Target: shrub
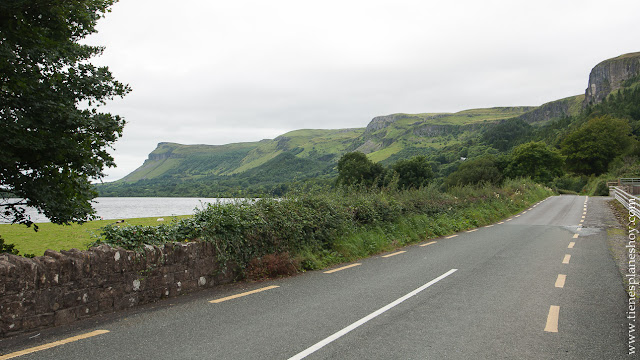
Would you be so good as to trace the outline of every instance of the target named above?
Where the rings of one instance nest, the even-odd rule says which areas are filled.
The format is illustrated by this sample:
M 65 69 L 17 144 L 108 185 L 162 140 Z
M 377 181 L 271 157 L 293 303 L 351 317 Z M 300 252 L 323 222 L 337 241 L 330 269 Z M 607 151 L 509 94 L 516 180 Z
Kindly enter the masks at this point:
M 300 267 L 300 261 L 291 257 L 289 252 L 283 252 L 285 253 L 273 254 L 268 254 L 261 257 L 257 257 L 251 260 L 247 266 L 246 275 L 249 279 L 257 280 L 267 278 L 273 278 L 281 276 L 287 276 L 295 274 Z
M 556 178 L 552 181 L 550 185 L 554 188 L 558 189 L 558 191 L 565 190 L 561 193 L 580 193 L 587 184 L 588 178 L 584 176 L 578 176 L 564 175 L 564 176 Z
M 15 255 L 18 255 L 19 251 L 16 249 L 14 244 L 5 244 L 4 240 L 0 235 L 0 254 L 3 253 L 7 253 Z
M 445 183 L 449 188 L 457 186 L 475 185 L 483 183 L 498 184 L 502 181 L 502 174 L 497 165 L 494 157 L 490 156 L 486 156 L 480 158 L 464 161 L 455 172 L 451 173 L 445 180 Z
M 551 191 L 528 180 L 507 180 L 502 187 L 456 187 L 445 193 L 439 191 L 435 185 L 413 190 L 381 189 L 367 189 L 360 187 L 345 187 L 330 191 L 324 190 L 300 193 L 280 199 L 262 199 L 224 204 L 220 203 L 210 204 L 192 217 L 156 226 L 108 226 L 103 228 L 100 242 L 140 251 L 146 244 L 159 245 L 169 242 L 192 240 L 206 241 L 214 244 L 220 264 L 234 263 L 251 278 L 271 277 L 289 274 L 296 269 L 313 269 L 379 252 L 429 236 L 437 236 L 481 225 L 524 208 L 527 204 L 549 195 Z

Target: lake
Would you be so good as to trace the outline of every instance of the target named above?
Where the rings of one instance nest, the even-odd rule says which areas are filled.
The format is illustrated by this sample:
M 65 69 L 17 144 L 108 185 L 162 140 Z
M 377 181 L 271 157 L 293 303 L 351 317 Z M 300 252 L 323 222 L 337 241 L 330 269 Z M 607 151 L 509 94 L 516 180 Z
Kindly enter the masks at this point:
M 208 203 L 216 203 L 218 202 L 227 203 L 239 200 L 238 199 L 224 198 L 183 198 L 169 197 L 165 198 L 153 197 L 99 197 L 94 199 L 93 207 L 97 212 L 97 216 L 105 220 L 116 219 L 122 219 L 148 217 L 169 217 L 175 215 L 187 215 L 194 214 L 196 208 L 201 209 Z M 31 215 L 31 220 L 37 223 L 50 221 L 44 215 L 40 214 L 34 209 L 28 209 L 28 214 Z

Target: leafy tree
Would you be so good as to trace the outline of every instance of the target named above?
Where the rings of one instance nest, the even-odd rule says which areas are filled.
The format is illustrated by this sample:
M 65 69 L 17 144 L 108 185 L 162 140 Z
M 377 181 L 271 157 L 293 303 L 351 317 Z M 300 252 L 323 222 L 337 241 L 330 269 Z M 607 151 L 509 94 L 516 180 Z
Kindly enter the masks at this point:
M 510 162 L 507 168 L 507 173 L 509 177 L 529 177 L 536 182 L 541 183 L 549 183 L 553 178 L 563 175 L 562 169 L 564 162 L 562 155 L 556 151 L 548 148 L 546 144 L 542 142 L 530 142 L 518 146 L 513 149 Z
M 400 160 L 395 163 L 392 168 L 398 175 L 398 186 L 405 189 L 412 188 L 418 188 L 427 185 L 428 181 L 433 178 L 433 172 L 429 162 L 425 156 L 416 156 L 412 158 Z
M 572 132 L 565 138 L 561 144 L 561 150 L 563 154 L 567 156 L 566 163 L 568 169 L 578 174 L 591 175 L 593 174 L 598 175 L 605 173 L 608 169 L 609 163 L 617 157 L 622 155 L 637 142 L 631 135 L 631 128 L 628 121 L 614 118 L 607 116 L 601 116 L 593 118 L 576 130 Z
M 369 187 L 374 185 L 378 185 L 384 176 L 385 171 L 381 164 L 374 163 L 368 159 L 364 153 L 358 152 L 351 152 L 345 154 L 339 159 L 337 167 L 339 173 L 337 180 L 337 184 L 344 185 L 353 185 L 362 184 Z
M 97 195 L 90 180 L 104 177 L 103 168 L 116 165 L 107 150 L 121 135 L 125 121 L 118 116 L 97 111 L 99 107 L 116 96 L 123 96 L 130 91 L 129 87 L 115 80 L 107 67 L 95 67 L 87 60 L 102 53 L 104 48 L 80 44 L 79 41 L 96 32 L 95 25 L 117 0 L 44 1 L 40 0 L 3 0 L 0 4 L 0 171 L 1 216 L 15 223 L 33 224 L 21 209 L 23 205 L 35 207 L 54 223 L 62 224 L 86 221 L 94 213 L 90 201 Z
M 485 156 L 478 158 L 464 161 L 460 165 L 457 170 L 450 174 L 445 180 L 445 184 L 449 187 L 480 184 L 484 182 L 488 183 L 497 184 L 501 182 L 503 177 L 498 165 L 496 158 L 492 156 Z
M 106 13 L 116 0 L 43 1 L 31 0 L 7 0 L 0 3 L 0 161 L 1 216 L 14 223 L 32 224 L 21 206 L 34 206 L 54 223 L 63 224 L 75 221 L 81 222 L 90 218 L 94 212 L 89 201 L 97 195 L 90 181 L 104 176 L 103 168 L 116 165 L 106 149 L 122 134 L 124 122 L 119 116 L 98 112 L 97 107 L 116 96 L 123 96 L 130 91 L 129 87 L 116 81 L 106 67 L 96 67 L 87 62 L 91 57 L 101 54 L 104 48 L 77 43 L 95 31 L 96 22 Z

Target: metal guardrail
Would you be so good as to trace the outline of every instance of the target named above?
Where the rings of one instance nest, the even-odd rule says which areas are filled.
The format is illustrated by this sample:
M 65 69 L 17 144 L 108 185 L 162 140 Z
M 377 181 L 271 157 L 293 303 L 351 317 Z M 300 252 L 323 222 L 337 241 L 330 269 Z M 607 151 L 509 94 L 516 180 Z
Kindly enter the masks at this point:
M 620 186 L 610 187 L 610 192 L 625 208 L 629 210 L 630 214 L 634 215 L 636 218 L 640 219 L 640 198 L 632 195 L 627 192 Z
M 618 182 L 618 185 L 640 185 L 640 178 L 620 178 Z

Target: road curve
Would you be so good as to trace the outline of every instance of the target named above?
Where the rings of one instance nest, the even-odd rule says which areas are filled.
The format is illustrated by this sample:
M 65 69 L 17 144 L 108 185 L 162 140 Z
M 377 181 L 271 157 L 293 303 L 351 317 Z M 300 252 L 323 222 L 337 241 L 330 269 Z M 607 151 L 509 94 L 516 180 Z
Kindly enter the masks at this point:
M 0 341 L 0 360 L 19 355 L 19 359 L 302 359 L 609 359 L 626 358 L 626 297 L 620 275 L 606 245 L 607 230 L 597 226 L 599 217 L 608 210 L 603 198 L 589 198 L 582 196 L 557 196 L 548 199 L 516 216 L 487 227 L 421 243 L 355 263 L 338 266 L 332 272 L 318 271 L 280 280 L 234 285 L 166 301 L 131 312 L 98 318 L 71 326 Z

